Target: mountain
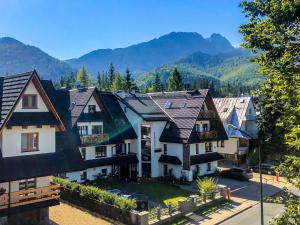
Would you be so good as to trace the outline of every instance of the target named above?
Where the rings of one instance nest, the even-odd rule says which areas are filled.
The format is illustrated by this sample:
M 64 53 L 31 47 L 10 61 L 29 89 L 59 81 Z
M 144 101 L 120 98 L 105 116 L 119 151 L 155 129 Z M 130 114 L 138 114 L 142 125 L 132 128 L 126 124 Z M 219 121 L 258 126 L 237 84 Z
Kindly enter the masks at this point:
M 66 60 L 72 67 L 77 68 L 84 64 L 91 73 L 95 74 L 100 71 L 106 71 L 110 63 L 113 63 L 117 70 L 123 72 L 127 67 L 136 74 L 140 74 L 153 69 L 161 65 L 171 63 L 198 51 L 209 54 L 216 54 L 233 50 L 234 48 L 227 39 L 219 34 L 212 34 L 211 37 L 205 39 L 200 34 L 193 32 L 173 32 L 150 41 L 134 45 L 125 48 L 109 49 L 102 49 L 96 50 L 77 58 Z
M 213 55 L 204 53 L 199 51 L 173 63 L 161 66 L 150 72 L 145 73 L 137 79 L 137 84 L 141 87 L 147 86 L 154 81 L 155 73 L 158 73 L 164 83 L 168 80 L 171 71 L 176 67 L 182 75 L 185 83 L 193 84 L 196 81 L 202 78 L 209 80 L 215 83 L 218 82 L 223 82 L 238 83 L 244 86 L 256 86 L 262 81 L 262 77 L 257 74 L 258 66 L 248 60 L 253 56 L 247 51 L 243 49 L 233 49 L 233 50 Z
M 26 45 L 19 41 L 9 37 L 0 38 L 0 75 L 19 73 L 31 70 L 36 69 L 39 74 L 42 78 L 47 79 L 58 80 L 61 75 L 65 75 L 71 73 L 73 70 L 68 64 L 64 62 L 52 57 L 38 48 L 30 45 Z

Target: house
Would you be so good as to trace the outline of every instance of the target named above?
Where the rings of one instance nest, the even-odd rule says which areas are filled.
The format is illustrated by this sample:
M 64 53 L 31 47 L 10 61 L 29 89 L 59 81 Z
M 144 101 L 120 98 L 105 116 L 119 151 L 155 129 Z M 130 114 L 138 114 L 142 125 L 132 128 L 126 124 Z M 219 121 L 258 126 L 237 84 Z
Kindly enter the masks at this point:
M 1 115 L 0 126 L 0 144 L 1 148 L 0 155 L 0 222 L 11 222 L 17 224 L 24 224 L 26 220 L 34 220 L 42 224 L 47 224 L 48 220 L 48 207 L 59 204 L 60 190 L 59 186 L 52 183 L 52 176 L 56 174 L 80 169 L 82 165 L 82 161 L 78 152 L 74 147 L 67 134 L 64 120 L 61 116 L 59 107 L 56 103 L 54 94 L 54 88 L 51 82 L 40 79 L 35 71 L 20 74 L 0 77 L 0 111 Z
M 138 137 L 133 144 L 135 146 L 139 163 L 138 173 L 139 177 L 150 177 L 155 178 L 163 176 L 175 176 L 177 179 L 184 178 L 190 181 L 196 176 L 202 176 L 216 172 L 217 168 L 217 162 L 223 158 L 217 151 L 217 143 L 226 140 L 227 136 L 212 99 L 207 90 L 196 90 L 194 91 L 166 92 L 142 94 L 131 92 L 127 93 L 121 92 L 117 94 L 119 103 Z
M 68 122 L 67 131 L 73 138 L 79 150 L 84 161 L 84 167 L 82 170 L 64 174 L 67 179 L 74 181 L 81 182 L 90 181 L 109 176 L 116 176 L 122 179 L 135 179 L 137 176 L 137 165 L 138 161 L 135 150 L 132 143 L 137 137 L 132 127 L 119 105 L 116 96 L 111 93 L 102 92 L 98 92 L 95 87 L 86 88 L 78 86 L 77 88 L 70 90 L 62 89 L 55 91 L 64 107 L 62 113 Z
M 256 120 L 256 111 L 251 97 L 240 97 L 236 98 L 215 98 L 214 102 L 224 126 L 227 133 L 229 139 L 224 141 L 219 144 L 219 153 L 223 155 L 227 159 L 233 162 L 238 163 L 242 162 L 245 158 L 248 152 L 252 147 L 253 140 L 257 139 L 257 132 L 258 132 Z

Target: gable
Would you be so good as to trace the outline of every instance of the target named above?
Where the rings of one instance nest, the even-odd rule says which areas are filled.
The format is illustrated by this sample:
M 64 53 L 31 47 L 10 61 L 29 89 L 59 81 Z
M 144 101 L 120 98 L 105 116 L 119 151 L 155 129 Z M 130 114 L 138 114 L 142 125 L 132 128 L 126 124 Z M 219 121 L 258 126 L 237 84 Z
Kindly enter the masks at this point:
M 21 95 L 17 104 L 13 112 L 49 112 L 49 110 L 46 105 L 44 101 L 36 88 L 32 81 L 30 81 L 24 91 Z M 37 97 L 37 108 L 31 109 L 25 109 L 22 107 L 23 101 L 23 96 L 26 95 L 36 95 Z
M 85 107 L 83 111 L 84 113 L 88 113 L 89 111 L 89 106 L 94 105 L 95 105 L 96 111 L 96 112 L 100 112 L 102 111 L 99 106 L 99 105 L 94 97 L 95 96 L 91 96 L 91 97 Z

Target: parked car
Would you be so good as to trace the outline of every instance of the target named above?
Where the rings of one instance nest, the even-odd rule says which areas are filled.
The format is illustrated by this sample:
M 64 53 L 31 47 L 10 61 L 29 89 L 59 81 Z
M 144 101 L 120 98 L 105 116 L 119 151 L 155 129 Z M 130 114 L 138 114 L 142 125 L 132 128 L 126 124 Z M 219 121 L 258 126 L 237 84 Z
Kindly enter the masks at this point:
M 251 170 L 247 169 L 239 168 L 232 168 L 230 169 L 221 171 L 220 175 L 225 178 L 230 178 L 244 181 L 248 181 L 249 179 L 253 178 L 253 174 Z
M 261 163 L 261 170 L 262 174 L 266 174 L 275 175 L 275 172 L 274 165 L 270 163 Z M 256 166 L 251 166 L 250 169 L 254 172 L 259 173 L 259 165 L 254 165 Z
M 120 196 L 126 198 L 131 198 L 134 193 L 131 193 L 124 191 L 120 193 Z
M 121 195 L 122 191 L 118 189 L 109 189 L 111 190 L 106 190 L 109 192 L 114 194 Z

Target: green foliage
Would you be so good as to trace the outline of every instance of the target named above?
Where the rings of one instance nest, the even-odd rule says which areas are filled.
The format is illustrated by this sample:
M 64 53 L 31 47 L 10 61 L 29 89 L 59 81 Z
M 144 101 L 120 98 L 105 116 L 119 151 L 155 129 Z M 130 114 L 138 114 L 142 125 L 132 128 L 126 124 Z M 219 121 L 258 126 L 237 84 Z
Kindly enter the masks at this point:
M 200 194 L 201 195 L 213 197 L 218 190 L 217 184 L 214 178 L 208 177 L 207 177 L 200 179 L 198 177 L 197 182 L 198 190 Z
M 123 90 L 123 81 L 121 75 L 119 73 L 115 73 L 113 82 L 112 83 L 111 87 L 111 91 L 116 92 L 116 91 Z
M 134 78 L 133 80 L 132 75 L 128 67 L 125 72 L 124 81 L 123 80 L 124 84 L 124 89 L 125 91 L 134 90 L 138 90 L 137 85 L 135 83 Z
M 62 197 L 72 202 L 72 198 L 74 200 L 85 201 L 89 201 L 96 200 L 107 204 L 112 205 L 123 210 L 129 211 L 136 208 L 137 207 L 136 202 L 135 200 L 124 198 L 93 186 L 88 186 L 69 181 L 61 178 L 55 177 L 53 181 L 59 184 L 63 187 L 62 192 Z
M 114 80 L 115 76 L 115 71 L 116 73 L 115 68 L 111 62 L 109 66 L 108 75 L 107 74 L 108 78 L 108 82 L 109 86 L 112 86 L 112 84 Z
M 82 86 L 87 87 L 90 83 L 90 81 L 88 73 L 84 65 L 79 69 L 78 73 L 77 71 L 77 76 L 76 74 L 77 81 L 79 81 Z
M 266 80 L 261 86 L 258 92 L 260 113 L 258 122 L 259 124 L 259 135 L 263 143 L 263 149 L 269 154 L 280 153 L 285 155 L 285 162 L 280 165 L 278 169 L 282 175 L 286 175 L 288 180 L 300 189 L 300 147 L 299 143 L 300 135 L 300 66 L 299 62 L 300 48 L 300 19 L 299 15 L 300 11 L 300 1 L 286 0 L 257 0 L 253 1 L 245 1 L 240 4 L 248 20 L 248 24 L 240 26 L 240 31 L 244 36 L 244 47 L 250 49 L 255 53 L 261 53 L 254 60 L 260 67 L 260 73 L 265 76 Z M 300 204 L 299 200 L 290 199 L 285 208 L 285 212 L 273 221 L 273 224 L 300 224 Z
M 174 68 L 174 69 L 171 73 L 170 77 L 168 81 L 168 90 L 171 91 L 179 91 L 183 90 L 183 86 L 184 87 L 181 75 L 178 71 L 177 68 Z

